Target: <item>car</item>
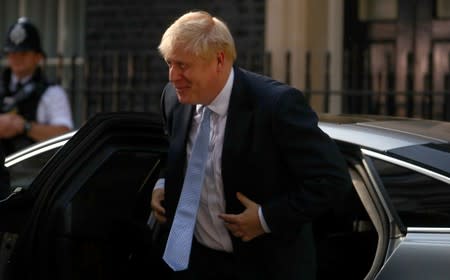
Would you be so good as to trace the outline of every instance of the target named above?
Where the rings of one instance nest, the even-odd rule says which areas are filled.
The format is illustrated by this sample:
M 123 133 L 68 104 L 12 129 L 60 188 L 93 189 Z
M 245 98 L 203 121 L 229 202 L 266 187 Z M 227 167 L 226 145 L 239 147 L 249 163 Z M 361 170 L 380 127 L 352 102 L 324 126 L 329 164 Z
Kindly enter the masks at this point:
M 446 261 L 450 255 L 450 171 L 450 122 L 378 116 L 336 116 L 324 114 L 321 118 L 320 127 L 336 141 L 346 158 L 353 183 L 354 190 L 342 208 L 334 211 L 335 217 L 328 215 L 325 225 L 335 224 L 327 233 L 321 232 L 318 239 L 319 266 L 319 278 L 328 279 L 340 274 L 345 279 L 447 279 L 450 272 L 450 268 Z
M 133 279 L 145 275 L 159 275 L 164 280 L 166 272 L 160 256 L 162 249 L 158 231 L 165 230 L 153 222 L 150 207 L 151 190 L 164 164 L 168 145 L 160 117 L 149 113 L 101 113 L 92 118 L 78 130 L 40 143 L 7 157 L 5 163 L 11 175 L 11 188 L 0 203 L 0 279 Z M 314 222 L 318 265 L 318 279 L 448 279 L 450 268 L 447 264 L 450 254 L 450 122 L 380 116 L 321 114 L 319 125 L 337 144 L 346 159 L 354 187 L 337 207 L 333 207 Z

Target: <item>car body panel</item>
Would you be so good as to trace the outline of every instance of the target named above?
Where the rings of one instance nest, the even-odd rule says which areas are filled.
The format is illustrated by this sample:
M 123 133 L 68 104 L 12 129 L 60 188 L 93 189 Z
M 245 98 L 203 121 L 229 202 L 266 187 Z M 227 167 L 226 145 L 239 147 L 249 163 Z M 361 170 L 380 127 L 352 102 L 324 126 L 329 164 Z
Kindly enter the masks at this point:
M 427 138 L 431 141 L 437 141 L 449 143 L 450 141 L 450 122 L 422 119 L 418 119 L 402 117 L 375 115 L 347 115 L 343 114 L 339 115 L 333 114 L 324 114 L 319 115 L 322 122 L 338 124 L 348 124 L 367 127 L 371 127 L 393 132 L 399 132 L 405 135 L 415 135 L 421 138 Z
M 448 279 L 450 274 L 449 260 L 450 258 L 450 238 L 449 234 L 431 233 L 408 233 L 391 255 L 376 277 L 375 280 L 391 280 L 404 279 L 413 280 L 436 279 Z
M 328 134 L 333 136 L 333 139 L 340 141 L 346 142 L 380 151 L 387 151 L 408 146 L 426 144 L 431 142 L 434 143 L 440 143 L 440 141 L 430 139 L 425 137 L 405 135 L 395 132 L 387 131 L 383 129 L 359 126 L 357 125 L 342 124 L 320 123 L 321 129 Z
M 402 133 L 406 133 L 410 135 L 416 135 L 420 137 L 426 137 L 430 139 L 430 141 L 450 142 L 450 123 L 446 122 L 431 120 L 417 120 L 393 120 L 385 121 L 363 122 L 359 122 L 358 125 L 368 127 L 381 128 L 392 131 L 397 131 Z

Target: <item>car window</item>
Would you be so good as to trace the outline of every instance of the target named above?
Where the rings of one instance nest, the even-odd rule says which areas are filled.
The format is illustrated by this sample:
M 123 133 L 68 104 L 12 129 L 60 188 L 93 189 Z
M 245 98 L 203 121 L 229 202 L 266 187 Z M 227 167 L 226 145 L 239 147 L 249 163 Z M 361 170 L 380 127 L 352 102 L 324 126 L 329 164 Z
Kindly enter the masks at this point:
M 10 174 L 10 184 L 13 189 L 17 187 L 28 188 L 28 187 L 44 166 L 60 147 L 56 147 L 58 148 L 53 149 L 27 157 L 20 161 L 8 167 L 7 167 Z
M 124 276 L 125 266 L 117 266 L 117 260 L 129 260 L 134 263 L 141 255 L 141 246 L 149 251 L 141 256 L 150 256 L 150 248 L 145 245 L 151 232 L 147 230 L 146 223 L 150 210 L 151 191 L 158 176 L 161 153 L 143 149 L 137 150 L 126 149 L 111 152 L 109 150 L 95 154 L 92 160 L 80 168 L 60 192 L 56 196 L 58 201 L 54 207 L 54 212 L 50 212 L 50 217 L 47 221 L 55 231 L 48 234 L 57 236 L 55 245 L 60 255 L 64 253 L 65 258 L 57 261 L 62 268 L 58 271 L 63 275 L 73 276 L 73 271 L 77 271 L 77 279 L 84 279 L 94 275 L 98 275 L 101 270 L 101 279 L 127 279 L 128 274 Z M 146 262 L 157 264 L 157 260 L 151 260 L 145 259 Z M 153 272 L 157 267 L 147 266 Z
M 446 183 L 417 172 L 379 159 L 372 158 L 376 169 L 389 196 L 403 224 L 408 227 L 450 227 L 450 204 L 447 202 L 450 201 L 450 185 Z

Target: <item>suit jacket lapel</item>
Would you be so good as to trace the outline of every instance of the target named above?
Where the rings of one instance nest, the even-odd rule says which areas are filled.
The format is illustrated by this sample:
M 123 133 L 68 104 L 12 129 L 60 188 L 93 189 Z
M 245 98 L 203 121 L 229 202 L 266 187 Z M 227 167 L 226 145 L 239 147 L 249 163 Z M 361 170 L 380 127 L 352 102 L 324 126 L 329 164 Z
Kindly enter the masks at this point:
M 194 111 L 195 106 L 191 105 L 182 105 L 180 104 L 176 109 L 174 113 L 174 123 L 176 123 L 178 132 L 181 137 L 177 137 L 178 141 L 177 141 L 176 145 L 182 145 L 183 149 L 185 148 L 186 142 L 188 137 L 192 119 L 192 115 Z
M 171 169 L 175 176 L 172 178 L 177 178 L 177 185 L 180 187 L 177 193 L 181 192 L 181 188 L 184 176 L 186 153 L 186 144 L 192 119 L 192 115 L 195 107 L 191 105 L 185 105 L 179 104 L 174 110 L 173 119 L 175 131 L 172 131 L 172 133 L 177 135 L 173 137 L 174 140 L 171 144 L 170 152 L 169 157 L 172 159 L 171 162 L 173 166 Z
M 235 66 L 235 76 L 231 95 L 229 103 L 227 119 L 225 130 L 222 154 L 222 177 L 225 188 L 225 194 L 227 201 L 230 201 L 230 197 L 235 198 L 235 191 L 230 188 L 233 184 L 227 184 L 233 176 L 232 171 L 232 167 L 235 160 L 242 156 L 245 156 L 251 138 L 253 121 L 253 108 L 248 96 L 242 80 L 245 74 Z

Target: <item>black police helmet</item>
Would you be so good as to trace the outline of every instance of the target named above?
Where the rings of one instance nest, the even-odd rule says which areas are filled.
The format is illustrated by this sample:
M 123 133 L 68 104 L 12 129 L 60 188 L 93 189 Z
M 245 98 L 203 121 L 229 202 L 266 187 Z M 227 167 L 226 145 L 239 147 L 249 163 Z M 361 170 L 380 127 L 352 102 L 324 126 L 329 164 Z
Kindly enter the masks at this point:
M 6 53 L 24 51 L 35 51 L 44 55 L 45 55 L 44 51 L 42 50 L 40 37 L 38 29 L 26 18 L 23 17 L 18 19 L 18 21 L 10 27 L 7 33 L 6 41 L 3 50 Z

